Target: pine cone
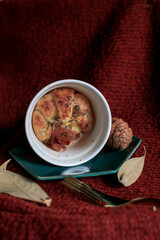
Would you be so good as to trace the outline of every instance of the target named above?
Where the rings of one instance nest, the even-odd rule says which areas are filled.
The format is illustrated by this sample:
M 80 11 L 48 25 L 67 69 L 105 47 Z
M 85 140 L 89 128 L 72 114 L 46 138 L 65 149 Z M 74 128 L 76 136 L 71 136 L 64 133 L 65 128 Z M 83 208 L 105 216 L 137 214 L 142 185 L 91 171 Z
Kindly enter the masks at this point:
M 129 128 L 128 124 L 121 119 L 115 118 L 114 119 L 113 117 L 112 122 L 111 130 L 109 138 L 106 145 L 115 150 L 119 150 L 117 149 L 123 150 L 127 148 L 131 142 L 132 141 L 133 133 L 131 128 Z

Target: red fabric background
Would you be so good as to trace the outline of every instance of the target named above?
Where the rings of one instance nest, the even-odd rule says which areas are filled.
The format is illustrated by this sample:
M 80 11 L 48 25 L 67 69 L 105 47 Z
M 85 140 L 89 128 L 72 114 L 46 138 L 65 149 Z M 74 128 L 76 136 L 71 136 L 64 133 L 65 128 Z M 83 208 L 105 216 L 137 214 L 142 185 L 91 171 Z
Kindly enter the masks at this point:
M 84 178 L 82 180 L 96 189 L 109 194 L 122 197 L 127 199 L 136 197 L 147 196 L 160 198 L 160 187 L 159 132 L 159 78 L 160 72 L 159 68 L 160 56 L 160 1 L 135 0 L 125 1 L 117 0 L 65 0 L 61 1 L 55 0 L 2 0 L 0 4 L 0 134 L 0 165 L 8 158 L 8 149 L 15 141 L 19 127 L 23 124 L 26 110 L 34 95 L 42 88 L 48 84 L 57 80 L 70 78 L 82 80 L 92 84 L 100 90 L 106 98 L 111 108 L 112 116 L 120 117 L 127 121 L 133 130 L 134 134 L 142 139 L 147 151 L 144 169 L 139 179 L 131 186 L 126 188 L 119 184 L 115 176 L 107 176 Z M 52 197 L 53 201 L 51 207 L 47 208 L 4 194 L 0 194 L 0 232 L 2 240 L 9 239 L 77 239 L 91 240 L 104 239 L 159 239 L 160 225 L 160 205 L 153 203 L 141 203 L 120 208 L 107 209 L 98 207 L 86 202 L 64 187 L 60 181 L 40 181 L 33 179 Z M 8 169 L 32 179 L 19 165 L 13 161 L 9 164 Z M 143 154 L 143 148 L 141 144 L 134 156 L 139 156 Z M 157 206 L 157 211 L 154 211 L 153 206 Z

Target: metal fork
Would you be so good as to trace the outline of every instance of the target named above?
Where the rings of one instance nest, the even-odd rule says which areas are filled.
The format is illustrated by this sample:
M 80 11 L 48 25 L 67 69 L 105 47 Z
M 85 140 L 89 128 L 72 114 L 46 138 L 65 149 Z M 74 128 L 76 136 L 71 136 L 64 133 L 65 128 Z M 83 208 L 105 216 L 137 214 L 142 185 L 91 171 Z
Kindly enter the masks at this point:
M 133 203 L 140 201 L 144 201 L 149 200 L 160 202 L 160 199 L 149 198 L 147 197 L 135 198 L 131 200 L 126 200 L 108 195 L 105 194 L 96 190 L 79 180 L 71 176 L 69 176 L 64 179 L 63 179 L 62 183 L 67 187 L 78 194 L 80 196 L 84 198 L 88 201 L 96 205 L 103 207 L 110 207 L 123 206 L 128 204 Z

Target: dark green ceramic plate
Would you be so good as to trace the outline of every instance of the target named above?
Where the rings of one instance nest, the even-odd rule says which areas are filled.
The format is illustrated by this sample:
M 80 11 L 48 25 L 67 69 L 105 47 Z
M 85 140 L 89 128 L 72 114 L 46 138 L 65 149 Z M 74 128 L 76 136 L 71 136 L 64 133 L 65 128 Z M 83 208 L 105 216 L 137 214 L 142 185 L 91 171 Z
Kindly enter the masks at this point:
M 124 162 L 129 159 L 138 147 L 141 144 L 142 140 L 135 136 L 134 136 L 131 143 L 128 148 L 122 151 L 111 151 L 106 145 L 99 154 L 95 157 L 89 161 L 85 163 L 78 166 L 72 167 L 61 167 L 53 165 L 45 161 L 38 156 L 34 153 L 26 139 L 16 146 L 11 149 L 9 153 L 22 167 L 34 177 L 40 180 L 62 179 L 68 175 L 74 175 L 74 177 L 81 177 L 96 176 L 103 175 L 112 174 L 116 173 Z

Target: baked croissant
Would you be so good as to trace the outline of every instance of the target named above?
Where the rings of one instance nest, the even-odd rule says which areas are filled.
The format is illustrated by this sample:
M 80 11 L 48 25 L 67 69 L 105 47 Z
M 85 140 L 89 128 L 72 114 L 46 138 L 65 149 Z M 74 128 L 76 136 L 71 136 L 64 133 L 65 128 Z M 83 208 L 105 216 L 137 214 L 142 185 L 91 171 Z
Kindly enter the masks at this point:
M 43 96 L 37 103 L 33 112 L 32 119 L 32 124 L 34 132 L 38 139 L 46 145 L 56 151 L 65 150 L 68 145 L 72 142 L 79 138 L 81 133 L 86 134 L 91 131 L 94 125 L 94 116 L 92 108 L 90 103 L 87 97 L 71 88 L 59 88 L 51 91 Z

